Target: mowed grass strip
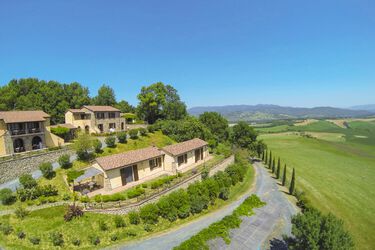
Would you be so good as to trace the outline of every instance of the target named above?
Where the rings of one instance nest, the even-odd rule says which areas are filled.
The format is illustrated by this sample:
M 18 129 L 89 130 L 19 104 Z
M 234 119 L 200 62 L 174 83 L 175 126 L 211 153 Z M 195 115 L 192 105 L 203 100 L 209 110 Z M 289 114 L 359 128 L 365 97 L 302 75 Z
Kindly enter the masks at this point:
M 375 146 L 366 144 L 360 144 L 352 142 L 335 142 L 303 137 L 291 134 L 280 134 L 278 135 L 262 135 L 261 138 L 265 141 L 275 157 L 281 156 L 282 164 L 286 163 L 288 168 L 288 176 L 290 181 L 292 167 L 295 167 L 296 173 L 297 187 L 303 190 L 314 205 L 325 212 L 331 212 L 345 221 L 345 226 L 350 230 L 356 241 L 356 249 L 371 249 L 375 244 L 375 235 L 373 234 L 375 227 L 375 223 L 373 216 L 375 205 Z

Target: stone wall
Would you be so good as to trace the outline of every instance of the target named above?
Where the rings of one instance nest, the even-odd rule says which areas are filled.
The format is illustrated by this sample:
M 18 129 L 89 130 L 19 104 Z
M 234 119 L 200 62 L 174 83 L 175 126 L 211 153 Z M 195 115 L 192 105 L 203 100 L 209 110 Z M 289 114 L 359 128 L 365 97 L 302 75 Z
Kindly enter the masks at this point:
M 201 180 L 201 173 L 196 173 L 198 174 L 193 175 L 189 178 L 178 184 L 160 193 L 154 195 L 145 200 L 141 201 L 138 203 L 118 208 L 102 209 L 91 209 L 86 206 L 87 210 L 99 213 L 112 214 L 126 214 L 130 211 L 137 210 L 141 207 L 149 203 L 155 202 L 160 199 L 161 196 L 166 195 L 172 192 L 182 188 L 186 189 L 190 184 Z M 221 162 L 212 168 L 210 169 L 209 176 L 215 175 L 214 174 L 219 171 L 222 171 L 231 164 L 233 164 L 235 159 L 233 155 L 232 155 Z
M 31 173 L 38 169 L 39 165 L 44 162 L 56 162 L 61 155 L 66 154 L 73 155 L 74 151 L 67 149 L 61 149 L 54 151 L 48 152 L 36 155 L 22 157 L 22 158 L 0 162 L 0 184 L 13 180 L 26 173 Z

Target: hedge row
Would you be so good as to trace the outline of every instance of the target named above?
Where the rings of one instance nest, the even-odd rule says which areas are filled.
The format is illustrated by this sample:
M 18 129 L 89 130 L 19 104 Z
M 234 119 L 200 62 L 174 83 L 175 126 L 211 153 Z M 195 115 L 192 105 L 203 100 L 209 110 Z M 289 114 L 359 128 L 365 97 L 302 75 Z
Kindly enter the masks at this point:
M 224 172 L 220 171 L 213 176 L 201 181 L 194 182 L 188 186 L 187 190 L 181 189 L 175 191 L 168 195 L 161 197 L 157 203 L 151 203 L 144 206 L 140 209 L 139 214 L 140 217 L 145 224 L 157 224 L 160 217 L 167 219 L 172 222 L 179 218 L 182 219 L 194 214 L 200 213 L 219 198 L 224 200 L 228 198 L 230 187 L 238 183 L 243 181 L 248 164 L 235 163 L 229 166 Z

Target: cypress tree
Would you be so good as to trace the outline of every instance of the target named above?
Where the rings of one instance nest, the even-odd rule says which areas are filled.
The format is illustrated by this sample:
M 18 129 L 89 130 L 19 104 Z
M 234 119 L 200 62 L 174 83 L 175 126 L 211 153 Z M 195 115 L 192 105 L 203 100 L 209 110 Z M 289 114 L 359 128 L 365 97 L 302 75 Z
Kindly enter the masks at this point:
M 285 163 L 284 167 L 282 181 L 282 185 L 285 186 L 286 182 L 286 165 Z
M 273 158 L 272 165 L 272 173 L 275 173 L 275 164 L 276 166 L 275 162 L 275 158 Z
M 280 162 L 280 156 L 278 159 L 278 163 L 276 173 L 276 178 L 279 179 L 280 177 L 280 167 L 281 169 Z
M 264 149 L 262 152 L 262 159 L 261 157 L 262 161 L 264 161 L 265 153 Z
M 293 167 L 292 177 L 289 189 L 289 194 L 293 195 L 295 190 L 295 170 Z
M 268 153 L 266 149 L 263 162 L 266 164 L 267 164 L 268 157 Z
M 270 151 L 269 159 L 268 168 L 271 169 L 272 167 L 272 151 Z

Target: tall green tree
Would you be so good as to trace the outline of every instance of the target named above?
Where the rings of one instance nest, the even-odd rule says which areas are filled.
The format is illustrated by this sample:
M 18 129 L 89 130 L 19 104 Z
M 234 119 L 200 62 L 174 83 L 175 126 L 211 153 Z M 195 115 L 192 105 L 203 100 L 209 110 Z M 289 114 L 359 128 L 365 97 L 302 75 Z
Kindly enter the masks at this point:
M 288 239 L 288 248 L 293 249 L 315 249 L 319 250 L 328 249 L 338 249 L 347 250 L 354 249 L 354 243 L 350 234 L 346 231 L 342 220 L 338 219 L 334 216 L 332 214 L 324 215 L 315 208 L 309 208 L 304 213 L 300 213 L 292 217 L 292 231 L 293 237 Z
M 51 115 L 51 124 L 63 123 L 66 110 L 70 108 L 78 108 L 85 104 L 89 104 L 91 100 L 89 96 L 89 89 L 75 82 L 68 84 L 63 84 L 56 81 L 45 81 L 34 78 L 27 78 L 11 80 L 7 85 L 0 87 L 0 110 L 42 110 Z
M 256 141 L 257 137 L 257 132 L 250 126 L 245 122 L 241 121 L 240 122 L 232 127 L 232 133 L 231 140 L 233 144 L 242 148 L 252 149 Z
M 280 162 L 280 158 L 279 156 L 278 161 L 276 172 L 276 178 L 279 179 L 280 177 L 280 167 L 281 169 Z
M 270 151 L 269 157 L 268 168 L 271 169 L 272 169 L 272 151 Z
M 165 103 L 163 107 L 163 116 L 165 119 L 172 120 L 178 120 L 182 119 L 187 116 L 187 112 L 185 103 L 181 101 L 180 97 L 176 89 L 170 85 L 165 85 L 166 92 L 165 99 Z
M 295 188 L 295 169 L 293 168 L 292 176 L 290 185 L 289 190 L 289 194 L 292 195 L 294 194 Z
M 268 152 L 269 151 L 265 150 L 265 156 L 264 163 L 267 164 L 268 160 Z
M 285 163 L 284 167 L 282 179 L 282 185 L 285 186 L 286 182 L 286 165 Z
M 98 93 L 98 94 L 93 100 L 95 105 L 114 106 L 115 106 L 116 102 L 115 94 L 113 89 L 109 86 L 104 84 L 99 88 Z
M 139 117 L 151 124 L 155 123 L 158 119 L 162 119 L 179 120 L 187 115 L 186 106 L 180 99 L 176 89 L 169 85 L 165 85 L 163 82 L 158 82 L 141 88 L 141 92 L 138 94 L 139 104 L 137 108 L 137 113 Z
M 275 158 L 273 158 L 272 163 L 272 173 L 275 173 L 276 164 L 275 163 Z
M 222 142 L 227 140 L 228 138 L 229 133 L 228 129 L 229 127 L 227 119 L 225 118 L 220 114 L 216 112 L 205 112 L 199 116 L 199 120 L 207 127 L 216 138 L 218 141 Z
M 116 104 L 115 107 L 121 111 L 123 113 L 135 113 L 135 109 L 136 110 L 134 106 L 130 105 L 127 101 L 123 100 L 122 100 Z

